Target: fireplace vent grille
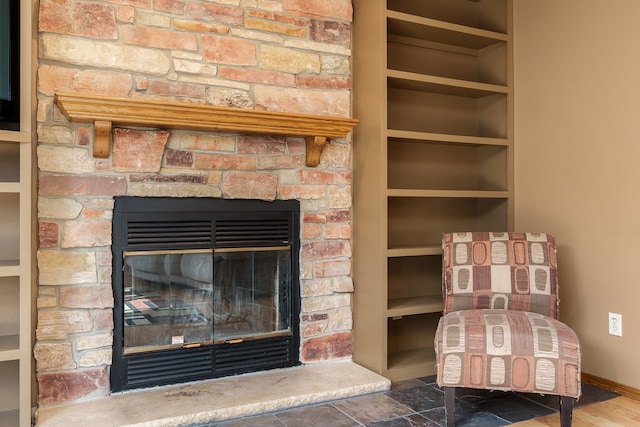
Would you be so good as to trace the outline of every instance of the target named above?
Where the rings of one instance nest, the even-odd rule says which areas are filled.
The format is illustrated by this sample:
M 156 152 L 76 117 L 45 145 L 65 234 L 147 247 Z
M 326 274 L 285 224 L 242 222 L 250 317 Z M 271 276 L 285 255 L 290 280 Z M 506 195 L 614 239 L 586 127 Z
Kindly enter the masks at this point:
M 127 383 L 130 388 L 153 385 L 174 383 L 211 377 L 213 365 L 211 351 L 207 349 L 198 349 L 185 352 L 169 351 L 161 353 L 130 355 L 126 357 L 127 372 Z
M 218 220 L 216 223 L 216 246 L 221 247 L 256 246 L 288 244 L 290 232 L 290 221 L 286 219 L 274 219 L 270 220 L 263 219 L 259 220 Z
M 140 247 L 149 248 L 157 247 L 162 248 L 170 247 L 179 248 L 192 248 L 207 247 L 211 245 L 212 239 L 212 230 L 211 221 L 146 221 L 142 222 L 134 221 L 128 221 L 126 234 L 127 246 L 132 249 Z
M 227 344 L 215 347 L 215 372 L 216 376 L 223 376 L 255 371 L 259 370 L 290 366 L 287 362 L 290 358 L 290 353 L 292 344 L 291 340 L 264 340 L 260 341 L 246 341 L 240 345 L 236 344 Z

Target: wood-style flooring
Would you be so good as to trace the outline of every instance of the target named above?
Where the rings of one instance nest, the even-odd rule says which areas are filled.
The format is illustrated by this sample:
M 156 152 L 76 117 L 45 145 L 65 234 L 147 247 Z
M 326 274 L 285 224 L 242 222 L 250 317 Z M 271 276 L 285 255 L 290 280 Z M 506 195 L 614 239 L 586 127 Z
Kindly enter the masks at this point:
M 640 401 L 626 397 L 618 397 L 601 402 L 591 404 L 576 408 L 573 413 L 573 427 L 629 427 L 640 426 Z M 554 414 L 517 423 L 511 425 L 514 427 L 556 427 L 560 426 L 560 421 L 558 412 Z

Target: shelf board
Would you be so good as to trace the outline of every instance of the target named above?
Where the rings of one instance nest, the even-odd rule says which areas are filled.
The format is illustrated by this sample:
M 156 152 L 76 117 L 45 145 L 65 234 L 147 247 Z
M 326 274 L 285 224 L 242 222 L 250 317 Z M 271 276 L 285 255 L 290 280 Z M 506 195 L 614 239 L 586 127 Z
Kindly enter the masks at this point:
M 328 138 L 341 138 L 346 136 L 359 121 L 355 119 L 331 116 L 318 116 L 290 113 L 235 108 L 219 107 L 207 105 L 143 99 L 118 98 L 90 95 L 65 93 L 56 93 L 54 101 L 68 120 L 74 122 L 94 122 L 94 157 L 108 158 L 111 151 L 111 135 L 113 126 L 137 126 L 167 129 L 180 129 L 202 131 L 306 137 L 306 146 L 307 166 L 314 167 L 319 163 L 321 152 Z
M 0 277 L 4 277 L 19 276 L 20 274 L 20 268 L 18 260 L 0 260 Z
M 428 190 L 406 189 L 387 189 L 387 197 L 423 198 L 456 198 L 501 199 L 509 199 L 509 191 L 495 191 L 473 190 Z
M 19 334 L 11 335 L 0 336 L 0 361 L 18 360 L 20 356 L 19 345 Z
M 21 187 L 19 183 L 15 182 L 0 182 L 0 193 L 20 193 L 21 189 L 20 187 Z
M 13 142 L 17 143 L 24 142 L 30 142 L 31 138 L 31 134 L 28 132 L 18 131 L 14 131 L 0 130 L 0 142 Z
M 428 296 L 406 298 L 401 298 L 393 299 L 388 301 L 387 317 L 392 317 L 410 315 L 432 313 L 441 313 L 443 310 L 443 301 L 441 295 L 434 295 Z
M 428 18 L 413 15 L 405 13 L 387 10 L 387 21 L 388 33 L 394 35 L 424 40 L 460 47 L 474 49 L 482 49 L 499 42 L 504 42 L 508 40 L 509 36 L 505 34 Z
M 453 143 L 479 145 L 486 145 L 509 146 L 510 142 L 508 139 L 504 138 L 480 137 L 461 135 L 446 134 L 410 131 L 393 129 L 387 129 L 387 138 L 391 138 L 429 142 Z
M 442 77 L 389 69 L 387 72 L 388 87 L 399 89 L 448 95 L 472 98 L 480 98 L 496 94 L 508 94 L 509 88 L 505 86 L 489 84 Z
M 427 246 L 396 247 L 387 249 L 387 257 L 402 257 L 417 256 L 442 255 L 442 249 L 440 244 L 437 245 Z
M 423 348 L 407 350 L 399 352 L 389 353 L 387 357 L 387 369 L 384 375 L 393 381 L 400 381 L 405 379 L 416 378 L 423 376 L 434 375 L 435 371 L 436 358 L 435 360 L 435 352 L 433 347 L 423 347 Z

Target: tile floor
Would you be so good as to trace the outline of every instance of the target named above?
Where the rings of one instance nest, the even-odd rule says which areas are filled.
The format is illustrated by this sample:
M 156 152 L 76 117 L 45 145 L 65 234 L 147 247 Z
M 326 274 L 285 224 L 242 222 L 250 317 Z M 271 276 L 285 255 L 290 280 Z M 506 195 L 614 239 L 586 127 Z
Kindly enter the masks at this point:
M 373 427 L 444 427 L 443 393 L 435 383 L 435 377 L 426 377 L 395 384 L 389 391 L 302 407 L 256 416 L 197 426 L 193 427 L 356 427 L 360 426 Z M 473 390 L 457 391 L 456 418 L 457 427 L 477 426 L 482 427 L 505 426 L 517 422 L 550 414 L 558 410 L 558 397 Z M 585 384 L 583 388 L 583 394 L 576 406 L 588 404 L 613 398 L 616 394 Z

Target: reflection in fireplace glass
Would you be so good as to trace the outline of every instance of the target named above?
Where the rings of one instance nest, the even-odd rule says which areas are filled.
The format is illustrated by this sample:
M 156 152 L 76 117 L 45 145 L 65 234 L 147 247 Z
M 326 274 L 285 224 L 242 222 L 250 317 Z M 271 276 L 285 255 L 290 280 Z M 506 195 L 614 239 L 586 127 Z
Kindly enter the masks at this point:
M 193 346 L 291 334 L 290 320 L 291 300 L 289 293 L 290 246 L 283 247 L 218 249 L 214 250 L 151 251 L 125 252 L 124 268 L 124 353 L 129 353 L 187 346 Z

